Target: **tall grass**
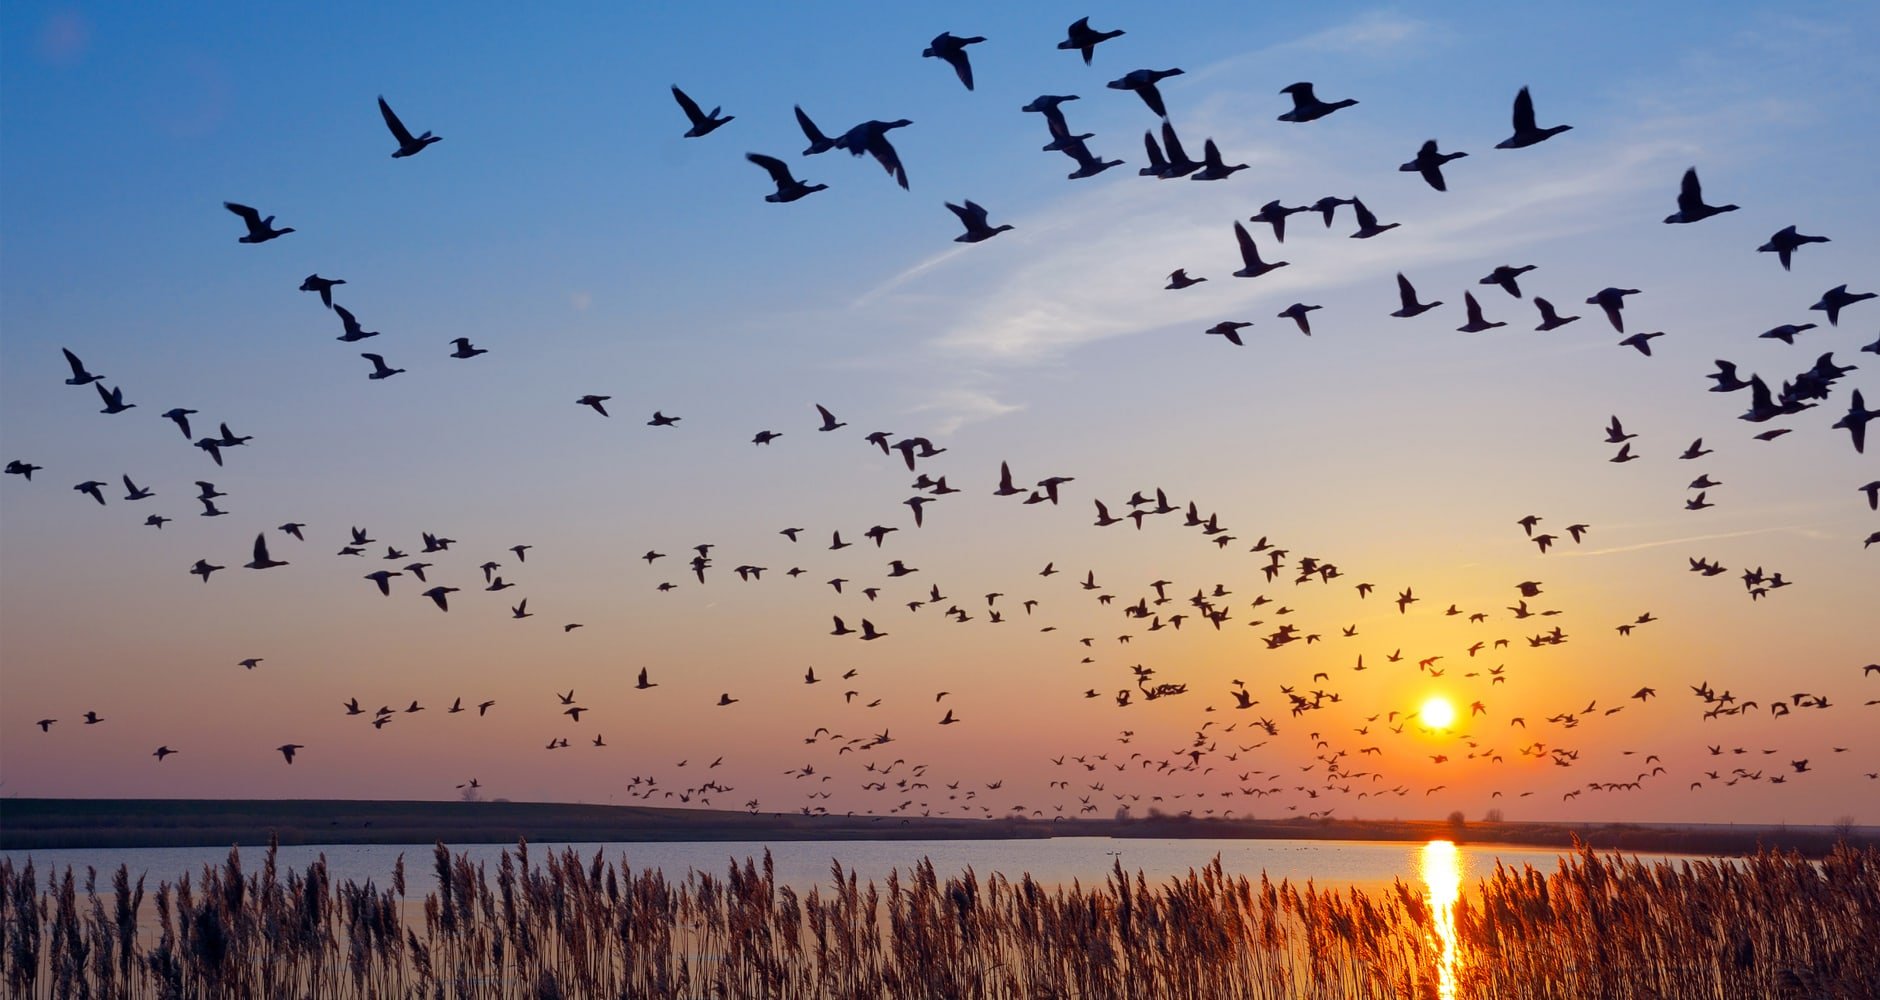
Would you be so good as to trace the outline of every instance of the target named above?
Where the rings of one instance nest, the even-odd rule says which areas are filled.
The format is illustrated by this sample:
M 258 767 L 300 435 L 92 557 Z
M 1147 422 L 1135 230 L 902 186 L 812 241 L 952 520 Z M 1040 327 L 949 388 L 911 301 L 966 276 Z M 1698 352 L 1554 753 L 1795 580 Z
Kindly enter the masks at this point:
M 0 976 L 8 996 L 131 998 L 625 997 L 920 998 L 1324 998 L 1437 998 L 1439 989 L 1437 916 L 1420 891 L 1401 881 L 1381 894 L 1226 873 L 1219 862 L 1155 884 L 1116 865 L 1101 884 L 1042 885 L 1027 875 L 939 875 L 925 859 L 878 886 L 833 863 L 828 884 L 801 893 L 777 884 L 769 855 L 678 879 L 566 850 L 532 860 L 527 842 L 502 853 L 494 874 L 439 845 L 435 848 L 436 892 L 407 900 L 402 857 L 389 887 L 328 880 L 324 858 L 282 877 L 271 846 L 259 871 L 245 871 L 239 854 L 156 889 L 148 920 L 143 883 L 120 866 L 104 899 L 94 871 L 47 873 L 0 860 Z M 1584 850 L 1562 857 L 1555 872 L 1500 867 L 1465 891 L 1453 911 L 1461 998 L 1859 998 L 1880 996 L 1880 849 L 1842 847 L 1820 862 L 1771 850 L 1740 860 L 1643 863 Z

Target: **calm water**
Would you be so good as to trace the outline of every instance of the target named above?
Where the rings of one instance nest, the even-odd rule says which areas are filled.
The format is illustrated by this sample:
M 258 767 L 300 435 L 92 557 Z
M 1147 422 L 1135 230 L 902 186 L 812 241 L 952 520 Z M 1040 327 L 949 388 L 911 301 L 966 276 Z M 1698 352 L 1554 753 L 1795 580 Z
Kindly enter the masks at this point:
M 606 861 L 639 869 L 657 868 L 672 879 L 697 869 L 721 876 L 730 861 L 761 857 L 767 846 L 773 856 L 778 882 L 801 889 L 830 885 L 833 859 L 868 881 L 883 882 L 893 868 L 905 872 L 925 856 L 943 879 L 970 866 L 982 877 L 996 871 L 1013 878 L 1024 872 L 1047 884 L 1101 883 L 1120 854 L 1126 872 L 1143 872 L 1152 882 L 1185 874 L 1219 855 L 1227 873 L 1314 882 L 1325 887 L 1381 888 L 1400 878 L 1416 887 L 1424 883 L 1425 844 L 1328 841 L 1157 840 L 1093 838 L 1056 838 L 1039 840 L 953 841 L 903 841 L 530 844 L 531 860 L 539 860 L 548 851 L 573 846 L 586 860 L 599 850 Z M 276 857 L 284 878 L 286 869 L 303 870 L 316 856 L 325 855 L 332 882 L 370 880 L 388 886 L 397 857 L 404 854 L 408 895 L 419 898 L 435 889 L 432 845 L 342 845 L 338 846 L 283 846 Z M 30 857 L 41 874 L 70 865 L 82 878 L 85 866 L 96 866 L 103 884 L 120 863 L 148 877 L 147 888 L 225 861 L 227 848 L 57 849 L 5 853 L 17 868 Z M 1463 845 L 1456 851 L 1455 864 L 1462 887 L 1491 872 L 1498 858 L 1505 865 L 1554 871 L 1558 850 Z M 452 851 L 487 865 L 491 879 L 504 845 L 469 845 Z M 243 870 L 257 871 L 266 852 L 264 847 L 243 847 Z

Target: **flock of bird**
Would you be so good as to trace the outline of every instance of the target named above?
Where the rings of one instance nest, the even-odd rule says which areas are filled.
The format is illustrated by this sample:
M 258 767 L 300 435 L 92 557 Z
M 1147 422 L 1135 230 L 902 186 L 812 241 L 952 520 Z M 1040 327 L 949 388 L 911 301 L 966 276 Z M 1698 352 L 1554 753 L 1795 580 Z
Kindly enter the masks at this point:
M 1396 613 L 1454 621 L 1453 644 L 1386 652 L 1365 646 L 1356 622 L 1309 620 L 1287 605 L 1337 590 L 1362 603 L 1379 587 L 1321 554 L 1228 526 L 1210 504 L 1150 486 L 1077 499 L 1075 469 L 1020 476 L 1007 462 L 964 465 L 924 434 L 853 430 L 825 405 L 813 404 L 817 420 L 757 430 L 752 445 L 786 447 L 807 436 L 887 459 L 888 475 L 914 474 L 902 511 L 884 505 L 875 524 L 787 524 L 766 544 L 666 538 L 645 552 L 638 584 L 668 594 L 731 586 L 827 586 L 831 638 L 891 651 L 902 621 L 937 617 L 951 626 L 1027 628 L 1064 652 L 1066 699 L 1103 701 L 1133 713 L 1152 702 L 1196 703 L 1177 745 L 1153 745 L 1134 715 L 1119 716 L 1117 735 L 1049 758 L 1063 777 L 1025 791 L 970 775 L 943 759 L 890 759 L 899 737 L 869 714 L 887 701 L 869 682 L 893 657 L 823 676 L 811 665 L 800 676 L 848 720 L 803 728 L 805 762 L 782 771 L 804 790 L 786 808 L 827 814 L 833 796 L 874 815 L 1079 816 L 1140 807 L 1205 815 L 1246 813 L 1270 796 L 1291 811 L 1324 817 L 1343 803 L 1442 792 L 1447 781 L 1418 787 L 1391 769 L 1389 759 L 1425 757 L 1436 765 L 1476 761 L 1490 770 L 1465 780 L 1500 789 L 1495 770 L 1512 758 L 1557 767 L 1619 766 L 1564 792 L 1563 801 L 1689 779 L 1691 789 L 1789 781 L 1815 772 L 1808 757 L 1673 777 L 1659 756 L 1584 748 L 1589 730 L 1624 710 L 1649 706 L 1654 687 L 1606 692 L 1543 717 L 1503 716 L 1491 701 L 1499 687 L 1539 672 L 1543 659 L 1510 666 L 1516 651 L 1536 658 L 1572 640 L 1577 622 L 1538 579 L 1509 583 L 1505 606 L 1462 606 L 1392 583 Z M 1254 557 L 1244 578 L 1121 580 L 1065 558 L 980 586 L 923 575 L 909 538 L 949 519 L 950 498 L 963 492 L 1045 512 L 1093 504 L 1094 529 L 1138 531 L 1166 546 L 1175 535 Z M 359 559 L 362 600 L 422 598 L 439 612 L 535 618 L 527 597 L 472 598 L 522 587 L 524 572 L 557 564 L 530 544 L 464 546 L 431 529 L 384 540 L 358 525 L 318 527 L 289 519 L 241 546 L 199 556 L 186 570 L 213 588 L 231 566 L 274 571 L 321 559 Z M 1240 171 L 1208 137 L 1199 162 L 1189 157 L 1159 86 L 1182 69 L 1133 69 L 1104 86 L 1135 94 L 1157 120 L 1144 134 L 1144 177 L 1224 182 Z M 1164 632 L 1252 630 L 1262 650 L 1339 646 L 1342 652 L 1248 664 L 1249 679 L 1206 680 L 1192 667 L 1127 662 Z M 1231 226 L 1242 265 L 1232 276 L 1257 279 L 1289 264 L 1272 258 L 1294 214 L 1317 214 L 1328 230 L 1347 207 L 1359 240 L 1395 231 L 1358 197 L 1331 196 L 1291 207 L 1276 199 Z M 1718 358 L 1710 393 L 1750 392 L 1742 421 L 1764 425 L 1834 401 L 1837 382 L 1858 369 L 1827 353 L 1791 378 L 1739 377 L 1737 363 Z M 1414 706 L 1378 704 L 1365 689 L 1366 671 L 1408 671 L 1443 679 L 1469 704 L 1463 730 L 1433 743 Z M 836 149 L 872 158 L 904 189 L 910 175 L 888 135 L 911 120 L 869 120 L 830 137 L 798 106 L 805 158 Z M 372 712 L 355 696 L 333 697 L 333 710 L 374 729 L 415 724 L 420 712 L 475 720 L 510 707 L 493 698 L 395 699 Z M 1750 698 L 1691 683 L 1705 721 L 1839 708 L 1826 694 L 1795 691 Z M 1041 96 L 1020 110 L 1044 116 L 1053 151 L 1075 162 L 1072 180 L 1093 177 L 1123 163 L 1097 155 L 1068 121 L 1068 94 Z M 620 778 L 629 797 L 663 804 L 733 802 L 734 784 L 637 770 Z M 544 750 L 607 749 L 606 732 L 585 735 L 593 720 L 620 722 L 620 706 L 580 699 L 573 687 L 542 694 L 579 734 L 548 734 Z M 196 435 L 193 410 L 179 405 L 160 414 L 220 468 L 252 440 L 219 421 L 216 434 Z M 1585 540 L 1597 526 L 1533 513 L 1511 520 L 1542 555 Z M 1511 133 L 1494 148 L 1518 151 L 1558 137 L 1573 126 L 1540 124 L 1525 86 L 1514 97 Z M 338 320 L 342 344 L 377 338 L 334 294 L 347 281 L 311 273 L 300 285 Z M 1641 289 L 1609 287 L 1588 296 L 1626 346 L 1649 358 L 1658 332 L 1626 332 L 1625 301 Z M 746 153 L 775 185 L 765 202 L 794 203 L 828 187 L 802 181 L 782 156 Z M 1445 168 L 1468 155 L 1430 140 L 1400 167 L 1440 193 L 1452 190 Z M 1694 168 L 1684 174 L 1665 224 L 1698 224 L 1740 206 L 1707 204 Z M 672 87 L 689 138 L 719 142 L 735 118 Z M 67 386 L 90 387 L 113 418 L 139 406 L 69 349 Z M 986 38 L 940 33 L 921 55 L 945 62 L 968 92 L 975 88 L 970 48 Z M 1702 555 L 1681 557 L 1703 577 L 1737 573 L 1754 600 L 1796 583 L 1761 566 L 1733 571 Z M 1360 102 L 1321 100 L 1307 81 L 1281 89 L 1291 102 L 1278 121 L 1311 124 Z M 898 723 L 972 729 L 974 715 L 943 690 Z M 155 501 L 160 493 L 122 473 L 122 499 L 105 479 L 86 478 L 71 488 L 100 506 Z M 976 244 L 1010 230 L 974 200 L 946 204 L 964 229 L 956 241 Z M 1618 464 L 1670 456 L 1613 416 L 1604 434 Z M 1091 66 L 1098 46 L 1126 34 L 1076 21 L 1057 45 Z M 267 244 L 297 231 L 232 200 L 246 244 Z M 1786 225 L 1760 247 L 1788 271 L 1801 248 L 1830 241 Z M 442 140 L 429 131 L 414 135 L 381 97 L 378 108 L 403 160 Z M 1481 334 L 1510 324 L 1473 290 L 1462 292 L 1463 333 Z M 1520 301 L 1534 264 L 1497 264 L 1478 284 Z M 1811 306 L 1832 327 L 1874 292 L 1832 287 Z M 1871 411 L 1856 388 L 1836 423 L 1861 455 Z M 1687 510 L 1709 510 L 1725 485 L 1702 472 L 1690 482 Z M 719 689 L 711 704 L 730 713 L 761 711 L 762 693 Z M 1437 309 L 1399 272 L 1397 319 Z M 201 517 L 229 516 L 216 483 L 195 480 Z M 1534 294 L 1542 333 L 1581 320 Z M 1277 315 L 1312 336 L 1311 313 L 1336 307 L 1297 301 Z M 1224 319 L 1203 332 L 1242 348 L 1250 319 Z M 1168 273 L 1165 289 L 1179 292 L 1209 280 L 1190 263 Z M 1302 767 L 1259 752 L 1285 737 L 1310 754 Z M 633 697 L 662 699 L 658 669 L 640 667 Z M 1660 620 L 1648 609 L 1605 625 L 1623 637 Z M 1777 756 L 1778 749 L 1707 744 L 1709 756 Z M 362 353 L 374 381 L 405 373 L 378 353 Z M 592 392 L 573 403 L 609 420 L 613 395 Z M 272 749 L 288 764 L 324 748 L 290 741 Z M 1790 345 L 1816 324 L 1801 322 L 1760 335 Z M 646 426 L 680 435 L 682 417 L 654 410 Z M 27 482 L 49 467 L 21 457 L 4 468 Z M 447 357 L 467 361 L 490 353 L 459 336 Z M 151 752 L 157 764 L 190 751 L 181 735 Z M 1700 437 L 1671 460 L 1696 462 L 1713 453 Z M 68 729 L 51 715 L 36 722 L 49 740 Z M 1273 241 L 1264 257 L 1248 224 L 1267 227 Z M 1880 479 L 1855 487 L 1880 510 Z M 254 672 L 268 657 L 252 656 L 229 664 Z M 1752 436 L 1766 442 L 1793 430 L 1783 425 Z M 1880 675 L 1880 664 L 1867 664 L 1852 681 Z M 144 519 L 159 531 L 179 512 Z M 799 683 L 794 665 L 773 683 Z M 92 709 L 82 726 L 109 722 Z M 558 620 L 561 635 L 585 624 Z M 723 756 L 691 773 L 718 770 Z M 1880 355 L 1880 339 L 1859 350 Z

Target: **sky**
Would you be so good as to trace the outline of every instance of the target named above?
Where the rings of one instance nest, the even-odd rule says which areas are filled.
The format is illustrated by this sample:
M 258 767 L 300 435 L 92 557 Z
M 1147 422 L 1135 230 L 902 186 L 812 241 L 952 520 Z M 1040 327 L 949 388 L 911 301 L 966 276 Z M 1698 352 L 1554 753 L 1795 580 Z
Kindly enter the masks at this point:
M 1833 286 L 1880 291 L 1874 120 L 1880 77 L 1863 47 L 1880 15 L 1858 4 L 1536 7 L 1495 4 L 1134 7 L 1005 5 L 537 9 L 330 5 L 316 17 L 265 5 L 73 6 L 19 2 L 0 12 L 0 455 L 42 470 L 0 478 L 0 796 L 453 799 L 473 777 L 483 798 L 959 816 L 1301 815 L 1717 822 L 1878 822 L 1880 631 L 1873 619 L 1880 519 L 1859 491 L 1880 469 L 1836 423 L 1857 387 L 1878 399 L 1880 301 L 1851 304 L 1833 327 L 1808 308 Z M 1138 176 L 1154 113 L 1108 83 L 1137 68 L 1183 69 L 1160 89 L 1191 156 L 1211 137 L 1237 173 L 1217 183 Z M 1779 386 L 1829 352 L 1851 371 L 1816 408 L 1753 426 L 1747 392 L 1707 392 L 1717 358 Z M 863 120 L 912 120 L 891 134 L 911 187 L 840 151 L 805 157 L 793 105 L 834 135 Z M 1074 93 L 1063 112 L 1116 169 L 1079 181 L 1027 101 Z M 1355 195 L 1394 230 L 1356 241 L 1352 211 L 1292 217 L 1283 244 L 1252 212 Z M 1357 104 L 1307 124 L 1277 122 L 1299 80 Z M 1709 202 L 1742 207 L 1692 225 L 1662 225 L 1693 165 Z M 1457 151 L 1444 193 L 1397 169 L 1428 138 Z M 973 36 L 974 91 L 921 50 L 941 31 Z M 1154 489 L 1225 530 L 1208 536 L 1177 512 L 1096 528 Z M 1557 137 L 1500 151 L 1521 86 Z M 303 278 L 342 278 L 334 299 L 380 336 L 352 345 Z M 1626 332 L 1663 332 L 1641 356 L 1584 299 L 1626 287 Z M 192 408 L 192 433 L 252 435 L 218 467 L 162 413 Z M 828 189 L 778 205 L 753 150 Z M 401 160 L 374 103 L 379 95 L 436 144 Z M 1086 65 L 1053 45 L 1083 15 L 1115 37 Z M 255 246 L 220 202 L 248 203 L 296 232 Z M 969 245 L 947 204 L 969 198 L 1012 231 Z M 1788 224 L 1832 240 L 1797 251 L 1791 272 L 1755 249 Z M 865 440 L 873 431 L 944 448 L 912 471 Z M 93 386 L 72 386 L 63 347 L 136 408 L 106 416 Z M 1064 476 L 1057 505 L 993 495 L 1004 461 L 1020 487 Z M 671 85 L 735 118 L 693 139 Z M 1237 279 L 1236 219 L 1282 270 Z M 1439 309 L 1392 319 L 1399 272 Z M 1530 265 L 1517 298 L 1477 280 L 1501 265 Z M 1465 717 L 1439 732 L 1414 716 L 1434 696 Z M 1462 334 L 1465 291 L 1503 328 Z M 414 581 L 424 531 L 457 540 Z M 1580 321 L 1535 333 L 1537 295 Z M 1790 583 L 1755 600 L 1741 575 L 1758 567 Z M 913 524 L 917 474 L 949 481 Z M 1337 566 L 1336 577 L 1295 584 L 1302 556 Z M 257 532 L 286 567 L 246 570 Z M 224 517 L 201 517 L 196 481 L 213 482 Z M 1314 303 L 1309 338 L 1276 312 Z M 1613 464 L 1616 415 L 1638 460 Z M 698 544 L 713 545 L 702 585 L 687 565 Z M 374 381 L 363 350 L 407 371 Z M 1250 320 L 1239 347 L 1204 330 Z M 1757 334 L 1814 321 L 1790 346 Z M 830 635 L 835 617 L 885 636 Z M 1543 554 L 1517 521 L 1560 538 Z M 456 586 L 443 613 L 420 592 Z M 1209 280 L 1167 291 L 1174 268 Z M 365 573 L 399 571 L 383 597 Z M 489 353 L 452 359 L 457 336 Z M 105 482 L 103 507 L 72 485 Z M 125 501 L 121 475 L 155 494 Z M 512 588 L 485 591 L 486 561 Z M 847 426 L 822 433 L 815 403 Z

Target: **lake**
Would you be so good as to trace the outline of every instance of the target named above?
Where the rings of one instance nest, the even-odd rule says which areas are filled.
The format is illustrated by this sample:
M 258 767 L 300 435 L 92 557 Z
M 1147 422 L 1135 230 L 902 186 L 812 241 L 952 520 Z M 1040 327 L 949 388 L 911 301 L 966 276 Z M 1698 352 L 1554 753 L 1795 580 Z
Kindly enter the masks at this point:
M 1376 889 L 1398 879 L 1421 884 L 1423 843 L 1274 840 L 1055 838 L 1018 840 L 713 842 L 530 844 L 532 858 L 570 846 L 587 858 L 599 849 L 607 862 L 683 877 L 689 869 L 722 874 L 730 860 L 759 859 L 770 849 L 778 882 L 800 889 L 829 884 L 832 860 L 868 881 L 883 882 L 892 869 L 906 871 L 923 858 L 930 859 L 942 877 L 971 867 L 982 876 L 996 871 L 1014 878 L 1025 872 L 1044 884 L 1102 883 L 1119 855 L 1125 870 L 1159 881 L 1204 866 L 1218 854 L 1225 872 L 1336 886 Z M 435 889 L 432 845 L 308 845 L 279 847 L 276 864 L 283 870 L 304 870 L 309 862 L 324 854 L 332 881 L 389 883 L 398 855 L 405 856 L 408 895 L 419 897 Z M 122 864 L 148 877 L 148 886 L 225 862 L 228 848 L 169 847 L 18 851 L 3 854 L 18 867 L 30 858 L 41 874 L 70 865 L 78 873 L 93 865 L 103 876 Z M 1456 852 L 1464 885 L 1501 863 L 1553 872 L 1561 851 L 1465 844 Z M 451 847 L 452 851 L 494 868 L 501 852 L 515 845 L 478 844 Z M 260 865 L 266 846 L 242 848 L 243 868 L 252 871 Z

